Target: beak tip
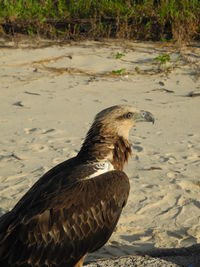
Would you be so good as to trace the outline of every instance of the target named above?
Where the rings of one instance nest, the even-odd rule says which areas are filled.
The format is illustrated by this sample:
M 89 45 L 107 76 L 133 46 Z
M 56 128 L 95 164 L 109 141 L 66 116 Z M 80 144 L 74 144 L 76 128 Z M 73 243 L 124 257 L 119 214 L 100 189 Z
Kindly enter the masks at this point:
M 152 123 L 153 125 L 155 123 L 155 119 L 152 113 L 148 111 L 141 110 L 140 115 L 139 121 L 153 122 Z
M 145 114 L 144 118 L 145 118 L 147 122 L 152 122 L 153 125 L 155 121 L 153 114 L 152 114 L 148 111 L 146 111 Z

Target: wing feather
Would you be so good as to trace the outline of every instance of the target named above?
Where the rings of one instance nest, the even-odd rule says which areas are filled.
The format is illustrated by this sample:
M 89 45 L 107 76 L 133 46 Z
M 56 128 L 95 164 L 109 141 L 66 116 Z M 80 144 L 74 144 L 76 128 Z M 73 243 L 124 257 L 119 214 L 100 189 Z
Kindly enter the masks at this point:
M 76 181 L 70 184 L 68 182 L 64 183 L 64 179 L 62 176 L 57 182 L 53 177 L 47 186 L 40 185 L 44 192 L 37 193 L 41 198 L 30 197 L 34 192 L 29 192 L 10 214 L 11 222 L 7 219 L 3 222 L 8 224 L 7 227 L 1 225 L 0 230 L 0 236 L 4 236 L 0 242 L 0 260 L 1 266 L 64 266 L 73 266 L 88 252 L 94 251 L 106 243 L 115 228 L 124 204 L 127 200 L 129 191 L 129 182 L 127 176 L 122 171 L 111 171 L 91 179 Z

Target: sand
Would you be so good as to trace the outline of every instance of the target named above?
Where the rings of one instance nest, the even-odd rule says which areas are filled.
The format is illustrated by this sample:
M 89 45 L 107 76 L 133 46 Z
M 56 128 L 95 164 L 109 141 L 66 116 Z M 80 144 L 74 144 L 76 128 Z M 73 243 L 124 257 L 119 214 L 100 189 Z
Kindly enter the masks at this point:
M 114 267 L 118 266 L 123 267 L 130 267 L 134 266 L 141 267 L 176 267 L 180 266 L 166 261 L 154 258 L 151 258 L 147 256 L 145 257 L 140 257 L 130 256 L 128 257 L 122 257 L 117 259 L 107 260 L 98 261 L 87 265 L 87 267 Z
M 16 43 L 0 40 L 0 104 L 0 215 L 10 210 L 15 204 L 42 174 L 55 165 L 75 155 L 78 151 L 95 114 L 104 108 L 117 104 L 129 104 L 141 109 L 147 110 L 153 113 L 156 119 L 154 125 L 141 123 L 131 132 L 130 139 L 133 145 L 133 155 L 125 169 L 130 179 L 131 189 L 128 203 L 124 210 L 116 229 L 106 246 L 94 253 L 88 256 L 86 261 L 92 261 L 101 258 L 109 258 L 143 253 L 161 248 L 177 248 L 186 247 L 200 243 L 200 110 L 200 45 L 196 44 L 178 50 L 175 46 L 156 43 L 143 43 L 119 41 L 68 43 L 55 44 L 40 40 Z M 169 53 L 171 61 L 161 65 L 156 59 L 159 55 Z M 115 57 L 118 52 L 123 54 L 120 60 Z M 123 75 L 113 74 L 116 70 Z

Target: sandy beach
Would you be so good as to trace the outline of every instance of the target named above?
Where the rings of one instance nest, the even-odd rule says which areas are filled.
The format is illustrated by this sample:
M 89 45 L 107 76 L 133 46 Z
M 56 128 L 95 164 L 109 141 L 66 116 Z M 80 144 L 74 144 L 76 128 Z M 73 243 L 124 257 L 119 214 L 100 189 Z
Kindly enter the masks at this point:
M 117 41 L 68 43 L 55 44 L 50 42 L 40 40 L 15 43 L 10 41 L 0 40 L 0 104 L 0 215 L 10 210 L 31 186 L 50 168 L 76 154 L 96 113 L 107 107 L 118 104 L 128 104 L 141 109 L 147 110 L 154 114 L 156 120 L 154 125 L 140 123 L 131 133 L 130 139 L 133 145 L 133 155 L 125 169 L 130 179 L 131 189 L 128 202 L 119 221 L 116 230 L 107 244 L 100 250 L 88 256 L 86 262 L 141 253 L 158 249 L 187 247 L 200 243 L 200 81 L 200 44 L 194 44 L 179 50 L 175 46 L 156 43 L 145 43 Z M 170 61 L 163 65 L 158 58 L 164 54 L 170 54 Z M 121 58 L 116 58 L 118 53 L 122 54 Z

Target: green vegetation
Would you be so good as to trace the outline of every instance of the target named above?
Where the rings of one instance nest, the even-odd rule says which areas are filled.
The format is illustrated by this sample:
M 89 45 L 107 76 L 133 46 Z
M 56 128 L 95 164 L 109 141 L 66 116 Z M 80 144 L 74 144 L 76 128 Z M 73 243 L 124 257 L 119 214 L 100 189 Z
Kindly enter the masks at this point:
M 113 69 L 112 74 L 121 76 L 126 74 L 126 68 L 120 68 L 122 69 L 114 70 Z
M 116 59 L 121 59 L 124 55 L 125 57 L 125 54 L 118 52 L 117 52 L 115 56 Z
M 34 34 L 40 34 L 49 37 L 62 37 L 66 39 L 77 38 L 121 38 L 132 39 L 155 40 L 161 40 L 165 41 L 172 39 L 179 41 L 186 41 L 190 39 L 199 39 L 200 35 L 200 0 L 100 0 L 13 0 L 0 0 L 0 33 L 8 34 L 21 33 L 33 35 Z
M 170 62 L 171 59 L 169 54 L 162 54 L 158 56 L 154 59 L 154 60 L 160 63 L 161 64 L 167 64 L 165 63 Z

